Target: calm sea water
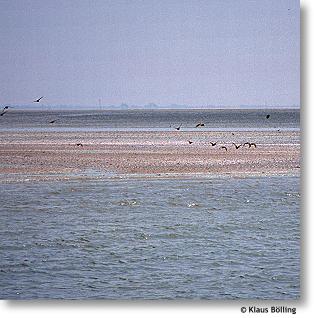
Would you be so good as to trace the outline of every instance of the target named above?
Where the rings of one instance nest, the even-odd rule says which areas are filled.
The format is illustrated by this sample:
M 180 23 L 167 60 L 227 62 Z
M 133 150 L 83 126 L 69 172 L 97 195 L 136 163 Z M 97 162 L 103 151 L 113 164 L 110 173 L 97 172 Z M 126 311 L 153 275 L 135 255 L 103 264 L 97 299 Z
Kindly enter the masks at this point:
M 297 299 L 300 295 L 300 202 L 299 177 L 262 177 L 258 178 L 220 178 L 197 180 L 149 180 L 137 179 L 119 180 L 43 182 L 0 184 L 2 197 L 0 211 L 0 298 L 9 299 L 58 298 L 73 299 L 103 298 L 108 299 L 223 299 L 249 298 L 266 299 Z
M 11 110 L 0 118 L 0 130 L 20 129 L 45 130 L 115 130 L 132 130 L 136 129 L 153 130 L 172 130 L 182 123 L 182 130 L 195 129 L 196 124 L 200 122 L 205 124 L 202 130 L 216 129 L 220 130 L 229 129 L 252 129 L 256 130 L 263 129 L 300 129 L 300 109 L 265 110 L 261 109 L 254 109 L 252 110 L 131 110 L 99 111 L 76 110 L 70 111 L 21 111 Z M 268 113 L 270 115 L 269 119 L 265 118 Z M 49 121 L 55 121 L 52 125 Z

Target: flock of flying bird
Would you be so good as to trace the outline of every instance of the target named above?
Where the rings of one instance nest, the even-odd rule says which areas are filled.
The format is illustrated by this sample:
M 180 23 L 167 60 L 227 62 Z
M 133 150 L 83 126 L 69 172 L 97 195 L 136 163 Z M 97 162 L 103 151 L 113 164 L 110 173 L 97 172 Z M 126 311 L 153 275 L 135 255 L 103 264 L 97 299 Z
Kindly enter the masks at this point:
M 234 145 L 235 149 L 239 149 L 241 146 L 244 147 L 248 146 L 248 148 L 254 147 L 255 148 L 257 147 L 255 143 L 246 142 L 242 144 L 231 143 Z M 204 127 L 205 125 L 204 123 L 200 122 L 194 127 L 196 128 L 200 127 Z M 227 151 L 228 151 L 228 148 L 224 145 L 219 148 L 220 149 Z M 181 129 L 182 125 L 182 123 L 177 127 L 174 128 L 178 131 Z M 217 142 L 210 142 L 211 146 L 215 147 L 217 144 Z M 188 143 L 191 144 L 194 142 L 188 139 Z M 267 113 L 266 118 L 269 119 L 270 117 L 269 113 L 268 115 Z M 234 135 L 234 133 L 231 134 Z
M 234 145 L 235 149 L 239 149 L 242 145 L 244 148 L 247 144 L 248 148 L 254 147 L 255 148 L 257 147 L 255 143 L 245 142 L 244 144 L 240 144 L 238 145 L 234 143 L 231 143 Z M 13 108 L 10 106 L 4 106 L 4 107 L 1 113 L 0 112 L 0 116 L 2 116 L 8 112 L 9 108 Z M 204 123 L 200 122 L 195 126 L 195 128 L 204 127 L 205 125 Z M 32 102 L 39 103 L 44 96 L 42 96 L 34 101 Z M 220 149 L 227 151 L 229 149 L 224 145 L 219 148 Z M 181 129 L 182 125 L 182 123 L 178 126 L 174 128 L 178 131 Z M 217 142 L 210 142 L 211 146 L 215 147 L 217 144 Z M 265 119 L 269 119 L 271 115 L 267 114 Z M 76 146 L 83 146 L 83 144 L 79 143 L 77 143 Z M 52 124 L 56 121 L 54 120 L 53 120 L 48 123 Z M 188 143 L 191 144 L 194 142 L 189 140 L 188 139 Z M 234 135 L 233 132 L 232 135 Z

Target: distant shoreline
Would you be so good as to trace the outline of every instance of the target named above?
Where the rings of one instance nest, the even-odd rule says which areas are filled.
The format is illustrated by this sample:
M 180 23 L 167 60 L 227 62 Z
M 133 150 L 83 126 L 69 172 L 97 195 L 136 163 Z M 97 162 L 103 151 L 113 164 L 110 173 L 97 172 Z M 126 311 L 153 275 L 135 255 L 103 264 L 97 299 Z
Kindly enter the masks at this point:
M 93 111 L 97 112 L 112 111 L 224 111 L 228 110 L 233 111 L 248 111 L 252 110 L 256 111 L 260 110 L 261 111 L 274 111 L 293 110 L 300 111 L 301 107 L 266 107 L 260 108 L 256 107 L 244 108 L 239 107 L 239 108 L 234 107 L 216 108 L 158 108 L 154 109 L 148 108 L 130 108 L 126 109 L 120 108 L 96 108 L 81 107 L 63 106 L 65 107 L 59 106 L 45 106 L 41 107 L 23 106 L 11 106 L 14 108 L 10 111 L 52 111 L 50 112 L 56 111 L 60 112 L 61 111 L 67 112 L 68 111 Z

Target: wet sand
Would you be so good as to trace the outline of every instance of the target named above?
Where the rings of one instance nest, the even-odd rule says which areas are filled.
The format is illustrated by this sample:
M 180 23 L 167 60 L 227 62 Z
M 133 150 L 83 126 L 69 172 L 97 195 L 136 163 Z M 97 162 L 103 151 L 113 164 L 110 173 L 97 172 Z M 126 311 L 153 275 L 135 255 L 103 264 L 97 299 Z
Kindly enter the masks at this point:
M 283 175 L 298 175 L 300 171 L 300 131 L 220 131 L 200 131 L 170 131 L 154 132 L 130 131 L 66 132 L 49 131 L 45 132 L 25 132 L 20 131 L 2 132 L 0 143 L 0 181 L 29 180 L 50 180 L 80 178 L 115 177 L 126 177 L 135 175 L 145 177 L 176 177 L 180 176 L 191 177 L 230 176 Z M 238 149 L 234 148 L 233 142 L 237 144 L 248 142 L 255 143 L 257 147 L 242 146 Z M 217 146 L 212 146 L 209 142 L 217 142 Z M 227 151 L 219 148 L 226 145 Z

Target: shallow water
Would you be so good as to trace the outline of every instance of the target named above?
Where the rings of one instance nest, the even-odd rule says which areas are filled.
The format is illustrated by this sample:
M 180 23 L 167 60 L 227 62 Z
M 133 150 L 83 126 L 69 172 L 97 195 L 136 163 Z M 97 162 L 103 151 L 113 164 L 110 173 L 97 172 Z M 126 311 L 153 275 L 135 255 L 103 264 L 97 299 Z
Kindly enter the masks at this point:
M 12 110 L 4 116 L 0 118 L 0 131 L 17 130 L 27 131 L 31 130 L 38 131 L 52 130 L 59 131 L 115 131 L 119 130 L 130 131 L 138 130 L 141 131 L 164 131 L 173 130 L 181 124 L 181 129 L 189 131 L 198 130 L 278 130 L 299 130 L 300 126 L 300 109 L 259 109 L 245 110 L 241 109 L 235 110 L 226 109 L 222 110 L 212 109 L 210 110 L 113 110 L 93 111 L 89 110 L 53 111 L 32 111 Z M 196 123 L 204 123 L 204 127 L 196 128 Z M 265 118 L 267 114 L 271 115 L 269 119 Z M 52 125 L 49 121 L 55 121 Z
M 0 298 L 9 299 L 58 298 L 75 299 L 102 298 L 109 299 L 231 299 L 241 298 L 272 299 L 297 299 L 300 295 L 300 202 L 299 177 L 277 177 L 239 178 L 216 178 L 200 180 L 148 180 L 144 179 L 43 182 L 0 184 L 2 199 L 0 210 Z

